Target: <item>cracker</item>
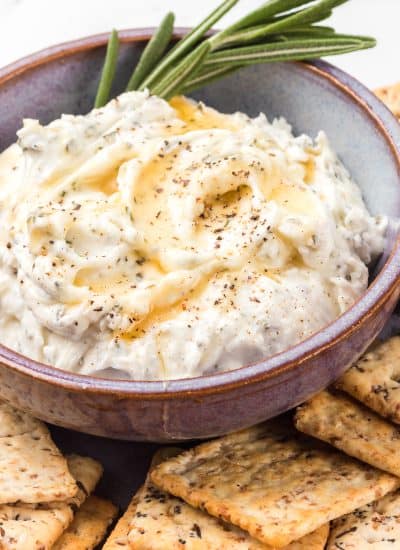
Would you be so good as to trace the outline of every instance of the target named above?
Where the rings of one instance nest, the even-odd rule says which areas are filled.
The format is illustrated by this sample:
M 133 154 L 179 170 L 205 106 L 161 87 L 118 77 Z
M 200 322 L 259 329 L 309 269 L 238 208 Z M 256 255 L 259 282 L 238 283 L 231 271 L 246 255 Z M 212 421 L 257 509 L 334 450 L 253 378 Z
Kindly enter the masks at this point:
M 136 514 L 136 508 L 138 501 L 143 499 L 143 495 L 146 487 L 142 487 L 133 497 L 127 509 L 116 525 L 103 547 L 103 550 L 121 550 L 121 548 L 131 548 L 128 540 L 128 536 L 131 524 Z M 169 448 L 163 448 L 154 455 L 151 466 L 152 467 L 160 463 L 164 460 L 179 453 L 181 449 Z M 149 482 L 147 479 L 146 484 Z
M 380 500 L 358 509 L 354 512 L 334 521 L 326 550 L 361 550 L 365 548 L 372 550 L 394 550 L 400 547 L 400 491 L 389 494 Z
M 400 118 L 400 82 L 394 85 L 383 87 L 375 90 L 375 94 L 388 106 L 398 118 Z
M 17 505 L 13 506 L 5 505 L 0 505 L 0 549 L 5 550 L 50 550 L 65 530 L 70 524 L 73 519 L 73 510 L 78 508 L 84 501 L 88 493 L 92 491 L 99 478 L 98 474 L 102 470 L 96 462 L 91 459 L 72 455 L 68 460 L 68 466 L 74 476 L 79 487 L 79 491 L 73 499 L 64 503 L 57 502 L 51 503 L 42 503 L 35 505 Z
M 28 503 L 34 503 L 50 501 L 62 501 L 75 495 L 77 491 L 77 486 L 68 469 L 66 461 L 52 440 L 47 428 L 42 422 L 30 420 L 16 411 L 13 413 L 11 408 L 5 412 L 3 407 L 1 416 L 6 419 L 5 426 L 1 429 L 4 435 L 0 437 L 0 503 L 12 503 L 20 501 Z M 6 428 L 14 416 L 16 423 L 13 431 L 11 426 Z
M 143 485 L 132 499 L 127 509 L 116 525 L 103 547 L 103 550 L 119 550 L 122 548 L 130 548 L 128 537 L 130 526 L 136 514 L 136 507 L 139 500 L 142 500 L 145 488 Z M 173 456 L 180 452 L 180 449 L 169 447 L 171 448 L 161 448 L 154 456 L 151 465 L 153 467 L 159 464 L 164 460 Z M 148 484 L 148 478 L 145 483 Z
M 360 403 L 345 395 L 333 394 L 325 390 L 297 409 L 295 420 L 296 427 L 301 431 L 324 441 L 352 456 L 362 461 L 400 477 L 400 428 L 383 419 Z
M 315 531 L 304 537 L 298 541 L 294 541 L 282 550 L 324 550 L 326 543 L 328 539 L 330 529 L 328 523 L 327 523 Z
M 183 499 L 193 506 L 203 508 L 212 515 L 238 526 L 257 539 L 272 546 L 282 547 L 317 529 L 327 522 L 381 497 L 399 486 L 399 480 L 395 477 L 329 449 L 325 446 L 292 430 L 278 419 L 199 446 L 165 462 L 154 469 L 150 477 L 157 486 Z
M 99 462 L 89 457 L 84 457 L 76 454 L 72 454 L 67 456 L 68 465 L 69 469 L 77 484 L 79 489 L 76 495 L 67 501 L 73 509 L 79 507 L 94 490 L 103 473 L 103 467 Z
M 382 416 L 389 418 L 396 423 L 400 423 L 400 337 L 396 336 L 379 345 L 363 356 L 337 381 L 336 387 L 351 395 Z
M 140 494 L 141 489 L 135 496 L 134 496 L 127 509 L 123 515 L 119 520 L 116 525 L 114 529 L 105 543 L 102 550 L 121 550 L 131 548 L 128 540 L 128 536 L 130 529 L 130 525 L 133 518 L 136 512 L 136 504 Z
M 60 504 L 58 508 L 50 509 L 51 510 L 29 508 L 22 506 L 18 506 L 0 505 L 0 549 L 5 550 L 49 550 L 68 526 L 73 518 L 73 512 L 69 506 Z
M 33 431 L 41 427 L 44 424 L 39 420 L 26 413 L 16 409 L 4 402 L 0 402 L 0 437 L 8 437 L 25 434 Z
M 165 550 L 173 547 L 179 550 L 202 550 L 206 548 L 210 550 L 272 550 L 270 546 L 264 544 L 251 537 L 248 533 L 234 526 L 226 524 L 202 511 L 191 507 L 180 499 L 161 491 L 154 486 L 148 476 L 144 486 L 137 493 L 128 508 L 104 546 L 102 550 L 120 550 L 124 548 L 129 548 L 139 550 Z M 326 542 L 329 530 L 328 524 L 299 541 L 291 544 L 284 550 L 323 550 Z M 179 453 L 181 449 L 165 448 L 157 452 L 152 462 L 153 467 L 166 459 Z
M 209 550 L 267 550 L 271 549 L 253 538 L 249 534 L 234 526 L 225 524 L 204 512 L 189 505 L 180 499 L 158 489 L 148 477 L 144 486 L 139 492 L 136 499 L 135 511 L 129 523 L 128 546 L 134 550 L 164 550 L 168 548 L 191 550 L 201 550 L 205 547 Z M 174 450 L 163 449 L 155 455 L 152 465 L 156 465 L 177 454 Z
M 85 502 L 75 516 L 72 523 L 52 548 L 52 550 L 93 550 L 103 539 L 109 526 L 117 515 L 117 508 L 109 501 L 91 495 Z

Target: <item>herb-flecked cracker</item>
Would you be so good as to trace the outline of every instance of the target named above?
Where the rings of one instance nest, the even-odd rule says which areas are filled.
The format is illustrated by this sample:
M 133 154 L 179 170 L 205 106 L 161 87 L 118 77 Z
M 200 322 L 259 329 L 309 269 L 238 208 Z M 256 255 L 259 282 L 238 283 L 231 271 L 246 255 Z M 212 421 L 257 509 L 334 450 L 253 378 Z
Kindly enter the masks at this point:
M 145 489 L 143 485 L 133 497 L 127 509 L 119 520 L 103 546 L 103 550 L 120 550 L 124 548 L 131 548 L 128 539 L 131 524 L 136 514 L 136 509 L 137 503 L 142 499 Z M 167 458 L 175 455 L 181 451 L 175 448 L 165 448 L 160 450 L 154 455 L 151 465 L 151 467 L 157 465 Z M 148 482 L 148 479 L 146 479 L 145 486 Z
M 390 86 L 383 87 L 375 90 L 376 95 L 382 100 L 395 115 L 396 117 L 400 118 L 400 83 Z
M 168 550 L 172 548 L 179 550 L 235 550 L 273 550 L 270 546 L 257 541 L 246 532 L 236 527 L 224 523 L 198 509 L 193 508 L 182 500 L 160 490 L 156 488 L 148 477 L 144 485 L 137 493 L 104 546 L 102 550 L 120 550 L 124 548 L 154 550 Z M 323 527 L 286 547 L 282 550 L 324 550 L 329 530 L 328 524 Z M 170 457 L 178 454 L 182 450 L 171 448 L 164 448 L 157 452 L 152 462 L 153 467 Z
M 77 512 L 72 522 L 68 528 L 57 541 L 51 550 L 93 550 L 103 539 L 109 526 L 117 514 L 117 509 L 111 502 L 95 496 L 90 496 L 83 504 Z
M 123 515 L 118 521 L 115 527 L 106 541 L 103 547 L 103 550 L 121 550 L 131 548 L 129 543 L 128 536 L 130 529 L 130 525 L 136 511 L 136 502 L 139 497 L 140 492 L 144 489 L 140 489 L 138 493 L 134 496 L 127 509 Z
M 297 409 L 295 420 L 295 425 L 300 431 L 329 443 L 347 454 L 371 465 L 400 477 L 400 427 L 392 424 L 361 404 L 344 394 L 333 394 L 327 391 L 323 391 Z
M 0 505 L 0 548 L 3 550 L 48 550 L 52 548 L 54 544 L 71 522 L 73 518 L 73 513 L 70 506 L 59 504 L 59 506 L 51 509 L 38 509 L 25 507 L 21 505 L 12 506 L 8 505 Z
M 400 423 L 400 337 L 396 336 L 379 345 L 359 359 L 336 383 L 336 387 L 351 395 L 382 416 L 389 418 L 396 423 Z
M 321 527 L 308 535 L 306 535 L 298 541 L 293 542 L 287 546 L 279 550 L 324 550 L 328 539 L 330 529 L 329 524 L 326 524 Z
M 68 466 L 72 476 L 76 479 L 79 490 L 75 496 L 66 502 L 74 508 L 78 508 L 94 490 L 103 473 L 103 467 L 99 462 L 90 457 L 82 456 L 75 454 L 67 455 Z
M 24 412 L 16 409 L 7 403 L 0 401 L 0 437 L 9 437 L 17 435 L 20 435 L 31 432 L 43 426 L 43 423 L 39 420 Z
M 149 483 L 149 479 L 147 478 L 144 486 L 141 487 L 133 497 L 127 509 L 119 520 L 103 546 L 103 550 L 121 550 L 121 548 L 131 548 L 128 537 L 132 522 L 136 515 L 136 508 L 139 501 L 143 500 L 143 496 L 147 485 Z M 173 456 L 179 453 L 181 449 L 169 447 L 160 449 L 154 456 L 151 463 L 151 468 L 159 464 L 164 460 Z
M 143 487 L 137 494 L 135 512 L 130 521 L 128 539 L 131 550 L 165 550 L 169 548 L 175 548 L 181 550 L 201 550 L 205 548 L 209 550 L 270 550 L 270 547 L 254 539 L 247 533 L 232 525 L 224 524 L 219 520 L 175 497 L 157 488 L 148 477 Z M 153 466 L 168 458 L 178 454 L 179 450 L 163 449 L 154 455 Z
M 352 513 L 338 519 L 333 522 L 328 544 L 326 550 L 395 550 L 400 548 L 400 491 L 386 495 L 383 499 L 358 509 Z
M 97 463 L 89 458 L 72 455 L 68 460 L 68 466 L 79 488 L 77 495 L 65 502 L 42 503 L 27 505 L 0 505 L 0 550 L 52 550 L 54 544 L 73 520 L 73 514 L 85 500 L 87 496 L 94 488 L 98 480 L 99 467 Z
M 62 501 L 75 495 L 77 491 L 77 486 L 67 467 L 67 462 L 54 443 L 46 426 L 41 422 L 3 403 L 0 406 L 0 503 L 7 504 L 17 502 L 34 503 L 56 501 Z
M 237 525 L 255 538 L 271 546 L 283 547 L 320 527 L 327 522 L 381 497 L 399 486 L 399 479 L 330 449 L 283 425 L 278 419 L 199 446 L 165 462 L 155 468 L 151 474 L 152 481 L 159 487 L 225 521 Z

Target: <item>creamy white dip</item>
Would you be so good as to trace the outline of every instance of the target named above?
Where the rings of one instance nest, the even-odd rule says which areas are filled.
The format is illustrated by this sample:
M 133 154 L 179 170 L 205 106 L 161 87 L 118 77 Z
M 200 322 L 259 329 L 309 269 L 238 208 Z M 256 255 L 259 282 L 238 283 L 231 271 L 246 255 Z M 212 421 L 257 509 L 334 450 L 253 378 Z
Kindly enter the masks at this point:
M 336 318 L 354 303 L 368 285 L 368 263 L 383 250 L 386 221 L 369 215 L 358 189 L 321 132 L 315 142 L 305 135 L 294 137 L 288 124 L 282 119 L 269 123 L 264 115 L 252 119 L 241 113 L 226 116 L 203 105 L 180 98 L 170 102 L 135 91 L 121 96 L 103 108 L 82 116 L 65 115 L 45 127 L 34 120 L 25 120 L 16 143 L 0 156 L 0 342 L 20 353 L 57 367 L 86 374 L 150 380 L 183 378 L 232 369 L 291 347 Z

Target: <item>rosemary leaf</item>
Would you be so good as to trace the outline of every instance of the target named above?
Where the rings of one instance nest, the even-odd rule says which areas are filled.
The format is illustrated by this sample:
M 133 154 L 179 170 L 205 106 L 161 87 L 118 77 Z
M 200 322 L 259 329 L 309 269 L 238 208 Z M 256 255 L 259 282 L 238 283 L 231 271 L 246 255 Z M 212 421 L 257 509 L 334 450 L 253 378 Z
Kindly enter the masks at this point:
M 108 42 L 105 60 L 96 96 L 94 107 L 97 108 L 104 106 L 108 101 L 116 69 L 119 46 L 118 32 L 114 29 L 113 29 Z
M 290 28 L 296 26 L 315 23 L 328 18 L 331 14 L 333 8 L 348 1 L 349 0 L 320 0 L 316 3 L 312 0 L 271 0 L 263 6 L 224 30 L 209 39 L 214 50 L 222 43 L 230 43 L 229 37 L 237 30 L 243 30 L 243 40 L 246 41 L 246 32 L 249 26 L 253 26 L 257 24 L 264 23 L 263 30 L 259 28 L 257 37 L 253 37 L 249 36 L 249 41 L 267 36 L 267 35 L 285 31 Z M 312 1 L 312 5 L 301 10 L 293 11 L 296 8 L 309 3 Z
M 204 60 L 210 51 L 210 44 L 206 41 L 198 46 L 192 53 L 187 56 L 163 79 L 155 87 L 151 89 L 151 93 L 167 99 L 178 93 L 187 77 L 195 72 Z
M 284 42 L 263 44 L 261 45 L 224 50 L 210 54 L 205 61 L 205 66 L 223 65 L 233 67 L 239 65 L 247 65 L 277 61 L 311 59 L 329 55 L 334 55 L 372 47 L 375 45 L 375 40 L 371 38 L 337 38 L 334 36 L 331 38 L 327 37 L 319 39 L 288 40 Z
M 152 88 L 163 75 L 170 68 L 183 56 L 195 46 L 209 29 L 239 1 L 237 0 L 224 0 L 224 2 L 196 27 L 181 40 L 172 49 L 162 60 L 150 74 L 141 85 L 139 89 Z
M 259 8 L 258 8 L 242 18 L 224 30 L 218 33 L 209 39 L 212 45 L 212 48 L 215 48 L 229 36 L 236 31 L 268 22 L 277 14 L 282 13 L 309 3 L 314 0 L 269 0 Z
M 218 42 L 214 49 L 226 48 L 228 46 L 249 44 L 259 41 L 263 38 L 267 37 L 272 39 L 273 35 L 282 33 L 273 29 L 270 24 L 266 25 L 260 25 L 237 31 Z M 285 30 L 285 34 L 292 36 L 292 33 L 300 37 L 308 35 L 321 37 L 330 35 L 334 33 L 334 29 L 330 27 L 305 25 L 303 26 L 297 26 Z
M 279 32 L 284 32 L 289 29 L 301 25 L 312 24 L 328 18 L 332 14 L 331 9 L 328 5 L 330 2 L 322 0 L 320 3 L 308 8 L 294 12 L 293 14 L 283 17 L 276 21 L 274 21 L 264 27 L 264 36 L 267 34 L 271 34 Z
M 174 15 L 171 11 L 164 18 L 156 31 L 144 50 L 136 67 L 127 85 L 126 91 L 136 90 L 154 68 L 165 52 L 172 38 L 174 22 Z

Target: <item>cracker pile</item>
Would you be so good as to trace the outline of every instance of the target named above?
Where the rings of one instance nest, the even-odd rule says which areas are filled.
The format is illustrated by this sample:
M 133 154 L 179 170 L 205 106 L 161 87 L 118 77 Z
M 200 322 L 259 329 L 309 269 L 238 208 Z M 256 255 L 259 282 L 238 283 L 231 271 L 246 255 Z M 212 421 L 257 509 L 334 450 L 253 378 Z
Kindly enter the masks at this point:
M 109 502 L 90 496 L 102 474 L 102 466 L 93 459 L 76 455 L 63 456 L 52 440 L 47 428 L 42 422 L 4 403 L 0 403 L 0 549 L 5 550 L 68 550 L 93 549 L 105 534 L 106 529 L 116 514 L 116 508 Z M 78 532 L 79 544 L 73 538 Z
M 394 338 L 369 352 L 341 378 L 335 387 L 321 393 L 297 409 L 295 417 L 285 416 L 215 440 L 185 451 L 173 448 L 160 450 L 155 456 L 146 480 L 103 547 L 104 550 L 165 550 L 169 549 L 188 550 L 380 550 L 400 548 L 400 425 L 390 422 L 387 417 L 400 424 L 400 376 L 400 338 Z
M 294 416 L 287 415 L 197 446 L 191 449 L 163 448 L 156 453 L 144 485 L 135 495 L 102 548 L 108 550 L 383 550 L 400 548 L 400 337 L 395 337 L 368 352 L 331 388 L 315 396 L 296 410 Z M 52 440 L 46 426 L 37 419 L 0 402 L 0 550 L 93 550 L 100 545 L 116 515 L 114 504 L 92 494 L 102 474 L 102 466 L 93 459 L 76 455 L 63 456 Z

